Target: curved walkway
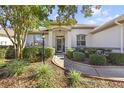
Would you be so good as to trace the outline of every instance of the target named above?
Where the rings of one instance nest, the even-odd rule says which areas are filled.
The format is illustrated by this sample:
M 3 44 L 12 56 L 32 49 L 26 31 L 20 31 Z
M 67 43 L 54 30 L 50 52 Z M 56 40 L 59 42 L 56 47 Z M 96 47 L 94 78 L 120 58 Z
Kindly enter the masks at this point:
M 66 56 L 62 55 L 64 56 L 60 55 L 59 56 L 57 55 L 55 56 L 54 56 L 53 60 L 55 63 L 56 64 L 63 68 L 68 70 L 72 70 L 72 69 L 80 72 L 90 76 L 104 77 L 109 78 L 117 79 L 122 80 L 124 81 L 124 66 L 95 66 L 86 64 L 80 63 L 73 61 L 69 60 Z M 60 57 L 62 58 L 59 58 Z

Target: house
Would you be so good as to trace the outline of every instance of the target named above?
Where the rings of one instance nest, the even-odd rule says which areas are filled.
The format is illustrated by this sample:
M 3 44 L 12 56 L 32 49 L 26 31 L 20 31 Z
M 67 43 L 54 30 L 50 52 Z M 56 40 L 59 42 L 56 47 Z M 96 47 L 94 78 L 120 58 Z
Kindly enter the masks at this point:
M 7 36 L 5 31 L 1 28 L 0 29 L 0 45 L 7 46 L 13 45 L 12 44 L 12 43 L 8 37 Z M 12 29 L 8 29 L 10 30 L 9 33 L 12 38 L 14 34 Z
M 54 25 L 49 29 L 44 28 L 40 28 L 40 30 L 35 30 L 31 33 L 28 36 L 26 42 L 26 46 L 28 46 L 38 44 L 42 45 L 41 31 L 42 32 L 43 30 L 46 34 L 45 35 L 45 46 L 47 47 L 51 47 L 55 48 L 56 52 L 65 52 L 66 49 L 69 48 L 85 47 L 102 48 L 108 48 L 112 49 L 113 52 L 119 52 L 124 53 L 124 15 L 122 15 L 108 22 L 104 23 L 104 24 L 99 26 L 86 24 L 78 24 L 71 26 L 64 26 L 66 25 L 60 26 Z

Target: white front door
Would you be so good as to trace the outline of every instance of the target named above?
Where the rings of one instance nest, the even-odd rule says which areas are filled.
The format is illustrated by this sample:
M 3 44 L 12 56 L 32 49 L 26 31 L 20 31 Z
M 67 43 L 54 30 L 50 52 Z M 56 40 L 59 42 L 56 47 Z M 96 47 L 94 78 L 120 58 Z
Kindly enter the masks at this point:
M 65 43 L 64 36 L 57 36 L 56 39 L 56 52 L 64 52 L 65 48 Z

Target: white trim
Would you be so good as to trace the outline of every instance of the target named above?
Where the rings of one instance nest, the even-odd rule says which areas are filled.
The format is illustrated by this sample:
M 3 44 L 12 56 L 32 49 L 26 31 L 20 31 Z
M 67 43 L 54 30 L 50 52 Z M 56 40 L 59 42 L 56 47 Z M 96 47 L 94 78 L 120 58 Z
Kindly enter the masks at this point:
M 123 47 L 124 47 L 123 41 L 124 43 L 123 38 L 123 24 L 119 23 L 118 20 L 115 20 L 115 23 L 121 27 L 121 39 L 120 37 L 121 41 L 121 46 L 120 44 L 121 53 L 124 53 Z

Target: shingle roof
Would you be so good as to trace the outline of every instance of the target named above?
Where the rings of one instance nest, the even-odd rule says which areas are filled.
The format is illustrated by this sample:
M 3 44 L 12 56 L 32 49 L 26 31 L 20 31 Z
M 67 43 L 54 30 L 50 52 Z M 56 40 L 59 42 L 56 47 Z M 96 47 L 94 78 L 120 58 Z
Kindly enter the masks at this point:
M 5 33 L 4 29 L 0 28 L 0 35 L 5 36 L 7 36 L 6 31 Z M 14 33 L 12 29 L 8 29 L 8 32 L 10 36 L 14 36 Z
M 92 29 L 96 27 L 98 27 L 94 24 L 77 24 L 71 27 L 74 29 L 80 29 L 84 28 L 88 29 Z

